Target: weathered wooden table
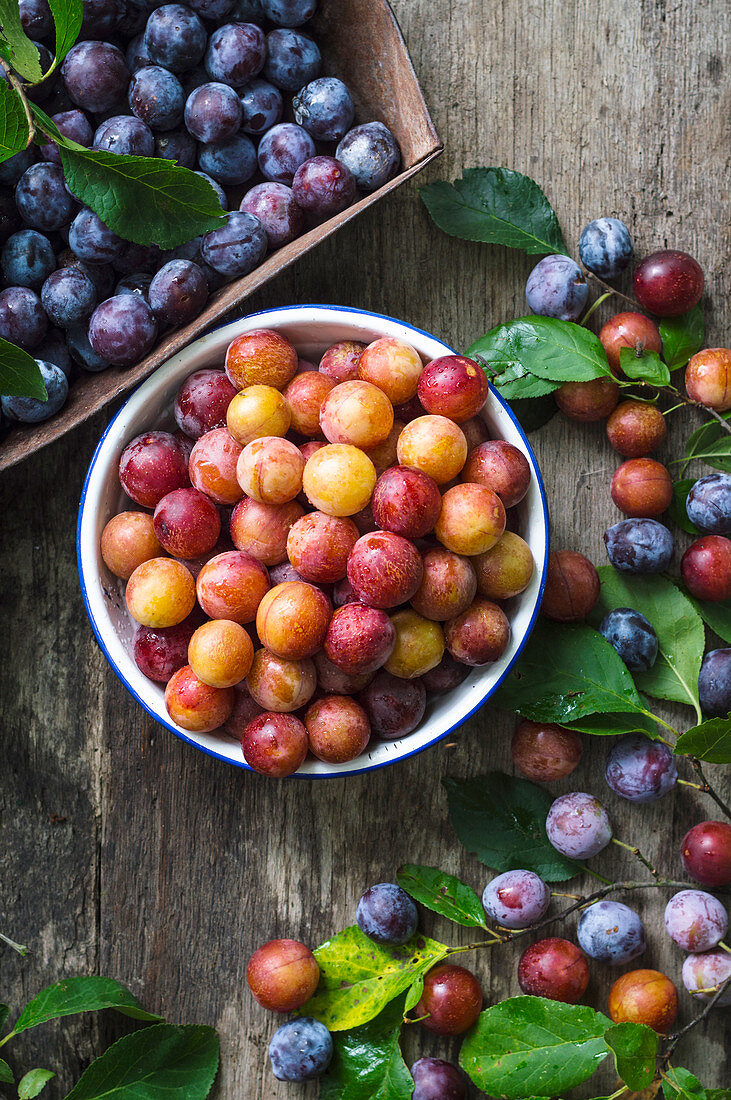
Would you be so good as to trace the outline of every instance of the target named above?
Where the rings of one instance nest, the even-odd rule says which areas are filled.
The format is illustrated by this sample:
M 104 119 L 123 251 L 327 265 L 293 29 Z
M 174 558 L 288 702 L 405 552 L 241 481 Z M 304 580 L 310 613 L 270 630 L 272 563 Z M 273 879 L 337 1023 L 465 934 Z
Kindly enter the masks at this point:
M 173 1021 L 212 1023 L 222 1034 L 222 1063 L 217 1096 L 235 1100 L 316 1095 L 275 1083 L 264 1058 L 275 1020 L 254 1004 L 244 981 L 247 956 L 265 938 L 293 935 L 315 945 L 351 921 L 362 888 L 392 876 L 402 860 L 442 866 L 481 889 L 490 872 L 462 852 L 447 821 L 441 778 L 510 767 L 511 718 L 487 707 L 446 744 L 393 768 L 347 781 L 274 783 L 217 763 L 156 727 L 126 694 L 103 659 L 87 623 L 77 582 L 74 537 L 82 477 L 106 418 L 98 417 L 82 430 L 5 475 L 0 484 L 2 523 L 0 845 L 0 929 L 32 947 L 27 959 L 0 950 L 0 998 L 16 1007 L 49 981 L 85 971 L 121 978 L 150 1007 Z M 670 244 L 693 252 L 706 270 L 710 344 L 729 344 L 731 277 L 728 261 L 729 85 L 727 73 L 731 10 L 722 0 L 698 0 L 691 4 L 516 0 L 397 0 L 396 7 L 446 151 L 430 176 L 457 176 L 463 166 L 493 164 L 514 167 L 539 179 L 557 210 L 569 243 L 591 217 L 613 213 L 628 221 L 640 254 Z M 450 240 L 433 228 L 413 186 L 408 186 L 331 240 L 250 302 L 251 310 L 292 302 L 339 302 L 401 316 L 462 348 L 495 323 L 522 313 L 524 281 L 534 261 L 517 253 Z M 607 490 L 617 459 L 598 428 L 557 418 L 533 438 L 550 496 L 554 546 L 578 548 L 603 561 L 602 531 L 617 518 Z M 679 841 L 690 823 L 716 815 L 712 802 L 684 788 L 654 806 L 636 808 L 607 797 L 619 836 L 641 844 L 663 869 L 679 873 Z M 20 1065 L 48 1065 L 60 1073 L 46 1093 L 58 1097 L 123 1023 L 88 1018 L 40 1028 L 12 1050 Z M 682 1063 L 700 1071 L 707 1086 L 729 1084 L 721 1011 L 681 1047 Z M 665 937 L 659 897 L 636 899 L 647 920 L 649 947 L 643 962 L 679 978 L 682 955 Z M 517 992 L 517 951 L 503 950 L 477 961 L 488 1003 Z M 605 745 L 594 740 L 569 785 L 601 792 Z M 594 965 L 590 1001 L 603 1009 L 614 974 Z M 406 1040 L 407 1056 L 449 1050 L 415 1028 Z M 626 860 L 614 849 L 603 862 L 617 872 Z M 587 1096 L 612 1089 L 608 1069 Z M 681 1023 L 697 1009 L 681 991 Z M 450 935 L 437 919 L 426 927 Z

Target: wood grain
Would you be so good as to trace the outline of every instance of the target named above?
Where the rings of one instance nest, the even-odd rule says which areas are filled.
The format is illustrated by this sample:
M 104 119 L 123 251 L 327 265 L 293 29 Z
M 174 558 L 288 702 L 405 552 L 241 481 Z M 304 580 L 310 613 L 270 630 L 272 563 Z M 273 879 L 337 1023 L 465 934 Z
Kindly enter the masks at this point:
M 277 1022 L 252 1003 L 243 979 L 248 953 L 265 938 L 290 934 L 315 944 L 352 921 L 357 898 L 366 884 L 391 878 L 400 861 L 423 862 L 453 871 L 481 890 L 490 872 L 460 850 L 446 818 L 440 778 L 509 768 L 510 717 L 485 708 L 454 740 L 392 769 L 346 781 L 273 784 L 222 766 L 179 743 L 149 722 L 114 679 L 92 639 L 75 582 L 74 513 L 84 469 L 106 417 L 98 416 L 81 430 L 2 477 L 3 742 L 0 919 L 3 929 L 34 948 L 25 961 L 0 953 L 1 990 L 14 1005 L 50 978 L 92 967 L 127 981 L 149 1006 L 177 1021 L 215 1023 L 222 1035 L 223 1057 L 218 1096 L 224 1100 L 310 1100 L 317 1091 L 276 1084 L 266 1067 L 266 1043 Z M 397 0 L 395 6 L 446 152 L 429 176 L 455 177 L 465 165 L 500 164 L 526 171 L 542 183 L 558 212 L 568 243 L 594 215 L 614 214 L 627 219 L 641 254 L 669 243 L 694 253 L 707 271 L 709 344 L 728 343 L 731 291 L 728 256 L 728 48 L 731 14 L 722 0 L 686 4 L 524 0 L 495 5 L 473 0 Z M 447 239 L 433 229 L 411 183 L 362 216 L 251 298 L 250 309 L 307 301 L 346 303 L 405 318 L 459 346 L 523 310 L 523 284 L 533 262 L 521 255 Z M 607 490 L 617 460 L 598 428 L 556 419 L 533 438 L 551 501 L 554 545 L 581 549 L 602 562 L 602 531 L 617 518 Z M 613 797 L 606 798 L 620 838 L 638 843 L 664 870 L 679 872 L 678 843 L 689 824 L 715 815 L 713 804 L 685 787 L 655 806 L 632 808 Z M 31 1035 L 26 1063 L 57 1067 L 66 1086 L 100 1038 L 86 1027 L 67 1023 Z M 728 1085 L 730 1075 L 722 1012 L 679 1047 L 678 1062 L 698 1071 L 708 1086 Z M 649 948 L 642 962 L 679 978 L 682 955 L 663 934 L 660 901 L 648 895 L 637 902 L 647 921 Z M 474 960 L 489 1002 L 517 992 L 515 954 L 507 950 Z M 589 740 L 579 771 L 555 789 L 603 790 L 604 743 Z M 406 1038 L 407 1057 L 457 1051 L 413 1028 Z M 616 973 L 595 965 L 589 998 L 601 1008 Z M 674 413 L 665 459 L 677 453 L 690 421 Z M 599 860 L 607 874 L 626 873 L 628 859 L 615 849 Z M 607 1066 L 583 1096 L 612 1091 L 614 1074 Z M 443 921 L 424 919 L 427 931 L 452 936 Z M 681 991 L 681 1022 L 694 1011 Z M 49 1098 L 64 1095 L 52 1082 Z M 51 812 L 67 819 L 52 826 Z

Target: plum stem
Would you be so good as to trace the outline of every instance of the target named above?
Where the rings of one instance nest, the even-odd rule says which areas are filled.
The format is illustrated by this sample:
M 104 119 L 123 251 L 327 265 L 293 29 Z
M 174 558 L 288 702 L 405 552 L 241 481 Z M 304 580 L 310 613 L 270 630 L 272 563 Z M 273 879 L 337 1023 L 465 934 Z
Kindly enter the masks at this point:
M 731 948 L 723 941 L 719 941 L 718 946 L 727 953 L 731 954 Z
M 585 326 L 588 320 L 600 305 L 612 295 L 613 291 L 607 291 L 595 300 L 579 323 L 581 326 Z
M 611 842 L 627 850 L 639 860 L 650 872 L 657 882 L 661 882 L 660 874 L 650 861 L 642 854 L 639 848 L 625 843 L 615 837 L 613 837 Z
M 670 385 L 662 387 L 657 387 L 663 392 L 671 394 L 678 400 L 680 404 L 700 409 L 706 412 L 718 422 L 727 433 L 731 434 L 731 424 L 713 408 L 698 401 L 691 399 L 674 386 Z
M 727 818 L 731 819 L 731 809 L 721 798 L 709 782 L 704 772 L 700 760 L 696 757 L 690 756 L 688 757 L 701 783 L 699 789 L 710 796 Z
M 18 943 L 0 932 L 0 941 L 2 941 L 22 956 L 27 954 L 29 949 L 24 945 Z
M 640 307 L 636 301 L 627 295 L 613 287 L 582 265 L 584 273 L 588 278 L 592 279 L 600 286 L 604 289 L 605 293 L 601 300 L 613 295 L 618 297 L 629 303 L 633 307 L 634 311 L 638 311 Z
M 700 791 L 704 791 L 704 787 L 700 784 L 678 778 L 677 782 L 678 784 L 686 786 Z
M 680 1039 L 697 1026 L 706 1018 L 723 996 L 726 991 L 731 985 L 731 975 L 719 987 L 713 987 L 716 993 L 706 1005 L 701 1013 L 682 1028 L 676 1032 L 666 1036 L 666 1040 L 669 1044 L 662 1056 L 662 1065 L 667 1065 Z M 698 990 L 693 992 L 712 992 L 708 990 Z M 661 1076 L 667 1079 L 665 1073 L 661 1070 Z

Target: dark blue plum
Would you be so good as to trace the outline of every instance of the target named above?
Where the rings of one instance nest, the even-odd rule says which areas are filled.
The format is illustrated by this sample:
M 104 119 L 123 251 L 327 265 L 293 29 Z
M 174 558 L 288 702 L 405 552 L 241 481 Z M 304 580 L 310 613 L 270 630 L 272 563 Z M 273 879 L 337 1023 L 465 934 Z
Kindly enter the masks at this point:
M 704 657 L 699 676 L 698 686 L 701 709 L 707 715 L 714 717 L 725 717 L 731 710 L 731 649 L 726 648 L 710 651 Z
M 79 204 L 66 188 L 63 171 L 61 167 L 51 162 L 41 162 L 30 167 L 23 175 L 17 184 L 15 196 L 17 206 L 23 220 L 34 228 L 46 232 L 56 230 L 71 223 Z
M 622 903 L 609 900 L 603 900 L 594 903 L 583 911 L 578 923 L 577 936 L 581 949 L 591 958 L 616 966 L 624 965 L 641 955 L 647 949 L 644 927 L 637 913 Z
M 126 42 L 144 32 L 144 28 L 149 14 L 149 9 L 138 3 L 134 0 L 130 0 L 126 5 L 126 11 L 119 21 L 117 31 L 117 35 Z
M 130 74 L 124 56 L 118 48 L 107 42 L 83 41 L 73 46 L 65 58 L 61 68 L 62 77 L 69 96 L 73 103 L 83 110 L 98 114 L 108 111 L 121 102 L 126 93 Z
M 185 124 L 190 134 L 199 141 L 206 143 L 219 143 L 234 136 L 240 128 L 242 119 L 242 109 L 240 100 L 236 93 L 229 85 L 218 82 L 210 82 L 200 86 L 191 92 L 185 104 Z
M 171 325 L 178 326 L 188 323 L 198 316 L 204 307 L 208 297 L 208 288 L 204 273 L 195 262 L 182 259 L 176 259 L 170 261 L 159 270 L 152 280 L 149 290 L 149 303 L 158 321 Z
M 441 1059 L 425 1057 L 418 1060 L 412 1065 L 410 1070 L 415 1086 L 411 1100 L 466 1100 L 466 1082 L 464 1076 L 458 1067 Z
M 151 130 L 168 131 L 178 127 L 182 121 L 185 103 L 185 97 L 181 83 L 173 73 L 163 67 L 150 65 L 141 69 L 133 75 L 128 91 L 128 101 L 133 114 Z
M 196 165 L 197 147 L 195 140 L 185 129 L 181 128 L 176 130 L 163 133 L 156 133 L 155 138 L 155 155 L 160 158 L 177 162 L 180 166 L 192 169 Z
M 64 136 L 87 148 L 91 145 L 93 138 L 93 129 L 85 114 L 81 110 L 73 109 L 66 111 L 60 112 L 52 116 L 52 120 Z M 47 162 L 51 162 L 60 165 L 61 159 L 57 143 L 50 141 L 40 147 L 42 159 Z
M 264 69 L 264 75 L 268 81 L 284 91 L 294 92 L 318 76 L 321 68 L 321 56 L 318 46 L 310 36 L 296 30 L 278 28 L 267 34 L 267 57 Z
M 107 369 L 111 364 L 105 359 L 97 354 L 91 346 L 88 335 L 88 325 L 84 323 L 67 331 L 67 346 L 73 362 L 88 372 L 97 373 Z
M 349 131 L 338 144 L 335 155 L 337 159 L 346 165 L 354 177 L 359 188 L 369 192 L 378 189 L 395 175 L 400 163 L 400 152 L 398 144 L 390 130 L 382 122 L 370 122 L 356 127 Z
M 257 218 L 247 212 L 229 213 L 224 225 L 205 234 L 201 243 L 201 254 L 204 261 L 218 274 L 232 278 L 250 273 L 265 258 L 268 244 L 265 230 Z
M 317 156 L 309 159 L 299 167 L 293 179 L 292 188 L 296 202 L 304 210 L 320 221 L 337 214 L 356 200 L 357 190 L 355 181 L 346 166 L 334 158 L 327 156 Z
M 83 18 L 80 37 L 84 39 L 92 39 L 109 40 L 117 35 L 121 21 L 126 13 L 126 5 L 125 0 L 83 0 Z
M 228 19 L 233 22 L 250 22 L 261 26 L 265 21 L 265 16 L 263 11 L 262 0 L 235 0 Z
M 116 285 L 114 289 L 114 295 L 127 294 L 137 294 L 149 301 L 149 288 L 152 281 L 152 275 L 145 272 L 135 272 L 122 277 Z
M 153 64 L 144 40 L 144 33 L 141 33 L 132 39 L 127 48 L 125 56 L 127 65 L 131 74 L 135 74 L 143 68 L 147 66 L 152 66 Z
M 275 126 L 262 136 L 258 150 L 258 162 L 260 171 L 270 181 L 291 185 L 297 169 L 306 161 L 315 156 L 316 147 L 313 139 L 303 128 L 292 123 L 282 123 Z
M 6 241 L 13 234 L 21 228 L 22 222 L 15 203 L 13 191 L 7 186 L 0 184 L 0 243 Z
M 10 236 L 3 247 L 0 257 L 0 264 L 4 278 L 11 285 L 28 287 L 37 291 L 56 267 L 56 262 L 53 247 L 47 237 L 32 229 L 24 229 Z
M 250 138 L 246 134 L 238 133 L 225 141 L 214 144 L 202 145 L 199 150 L 198 162 L 200 169 L 220 183 L 227 186 L 245 183 L 256 172 L 257 160 L 256 150 Z
M 698 479 L 689 492 L 686 503 L 686 509 L 689 520 L 705 533 L 723 535 L 731 534 L 731 475 L 724 473 L 714 473 Z
M 43 285 L 41 292 L 42 304 L 51 322 L 60 328 L 66 329 L 79 324 L 90 316 L 97 303 L 97 293 L 91 278 L 79 268 L 65 267 L 57 270 L 50 275 Z
M 325 1072 L 332 1058 L 333 1050 L 333 1042 L 329 1031 L 318 1021 L 310 1017 L 301 1017 L 287 1022 L 276 1031 L 269 1045 L 269 1056 L 274 1076 L 279 1080 L 299 1082 L 319 1077 Z
M 102 264 L 88 263 L 80 259 L 69 249 L 57 257 L 59 267 L 72 267 L 79 268 L 93 281 L 97 294 L 97 298 L 100 302 L 110 296 L 116 277 L 115 273 L 110 264 Z
M 379 883 L 366 890 L 359 900 L 356 913 L 356 920 L 361 932 L 379 944 L 402 945 L 413 937 L 418 925 L 418 916 L 415 904 L 408 894 L 398 885 L 391 883 Z
M 153 63 L 168 69 L 175 73 L 182 72 L 195 68 L 202 59 L 206 49 L 207 36 L 205 28 L 199 17 L 188 8 L 180 4 L 168 4 L 160 7 L 152 12 L 147 22 L 144 34 L 145 47 Z
M 35 146 L 31 145 L 26 149 L 8 158 L 0 163 L 0 183 L 8 184 L 12 186 L 16 185 L 25 172 L 33 165 L 36 159 Z
M 145 123 L 133 115 L 117 115 L 105 120 L 95 132 L 92 147 L 96 150 L 118 154 L 151 157 L 154 153 L 155 145 L 153 133 Z
M 300 26 L 309 20 L 315 12 L 317 5 L 317 0 L 262 0 L 262 8 L 265 15 L 274 23 L 281 27 L 291 28 Z
M 205 180 L 214 191 L 219 202 L 223 210 L 227 210 L 228 200 L 225 191 L 218 182 L 204 172 L 200 171 L 196 171 L 195 175 L 198 175 Z M 182 257 L 185 258 L 195 258 L 193 257 Z
M 283 100 L 280 90 L 267 81 L 256 77 L 240 90 L 240 100 L 242 108 L 242 120 L 241 127 L 243 131 L 254 136 L 260 136 L 277 124 L 281 120 L 283 109 Z
M 270 249 L 276 249 L 296 238 L 304 229 L 304 213 L 295 200 L 292 189 L 283 184 L 269 181 L 252 187 L 244 197 L 240 205 L 240 210 L 249 212 L 259 219 L 265 229 Z
M 139 295 L 117 295 L 98 305 L 91 316 L 88 333 L 91 346 L 98 356 L 117 366 L 130 366 L 138 362 L 151 350 L 157 337 L 158 327 L 149 304 Z
M 69 231 L 69 245 L 78 258 L 90 264 L 107 264 L 120 255 L 126 243 L 103 223 L 99 217 L 91 210 L 84 208 L 74 218 Z
M 48 319 L 39 297 L 34 291 L 26 287 L 12 286 L 0 292 L 0 337 L 7 340 L 28 351 L 32 350 L 39 344 L 46 334 L 48 323 Z
M 672 750 L 662 742 L 653 740 L 640 733 L 629 733 L 614 741 L 608 752 L 605 765 L 605 779 L 610 788 L 617 794 L 629 801 L 637 803 L 649 803 L 661 798 L 673 788 L 677 780 L 677 771 Z
M 658 641 L 656 633 L 650 622 L 639 612 L 630 608 L 616 608 L 608 613 L 602 620 L 599 626 L 599 631 L 619 655 L 630 671 L 646 671 L 654 665 L 658 650 Z
M 563 255 L 552 255 L 543 258 L 534 268 L 528 278 L 526 285 L 526 300 L 529 308 L 534 314 L 561 319 L 567 321 L 577 321 L 584 311 L 588 296 L 588 287 L 583 274 L 578 266 L 570 257 Z
M 266 58 L 266 41 L 263 31 L 256 24 L 236 23 L 227 23 L 215 30 L 211 36 L 205 53 L 204 64 L 211 80 L 223 83 L 235 88 L 241 88 L 261 72 Z
M 633 242 L 629 231 L 624 223 L 614 217 L 603 217 L 592 221 L 583 229 L 579 242 L 579 252 L 581 261 L 587 269 L 603 279 L 613 279 L 620 275 L 628 266 L 633 256 Z
M 25 397 L 3 396 L 1 400 L 3 413 L 10 419 L 26 423 L 37 423 L 45 420 L 54 415 L 66 402 L 68 395 L 68 381 L 63 370 L 55 364 L 37 360 L 48 396 L 46 401 Z
M 234 5 L 234 0 L 188 0 L 188 6 L 193 10 L 202 18 L 218 23 L 225 17 L 229 15 Z
M 72 362 L 64 335 L 53 328 L 34 350 L 37 359 L 56 365 L 60 368 L 68 379 L 70 379 L 72 367 Z
M 305 129 L 318 141 L 340 141 L 352 125 L 354 114 L 354 107 L 352 97 L 348 88 L 342 81 L 334 77 L 320 77 L 304 86 L 293 98 L 294 120 Z
M 674 547 L 673 537 L 667 528 L 655 520 L 647 518 L 634 518 L 621 521 L 611 527 L 605 532 L 604 539 L 608 557 L 611 563 L 618 571 L 635 574 L 651 574 L 663 572 L 670 564 Z
M 35 40 L 52 37 L 54 33 L 54 21 L 47 0 L 19 0 L 19 12 L 21 24 L 27 37 Z
M 115 271 L 121 274 L 131 274 L 137 272 L 146 272 L 153 275 L 163 262 L 164 254 L 157 244 L 142 245 L 131 242 L 126 242 L 122 251 L 112 262 Z

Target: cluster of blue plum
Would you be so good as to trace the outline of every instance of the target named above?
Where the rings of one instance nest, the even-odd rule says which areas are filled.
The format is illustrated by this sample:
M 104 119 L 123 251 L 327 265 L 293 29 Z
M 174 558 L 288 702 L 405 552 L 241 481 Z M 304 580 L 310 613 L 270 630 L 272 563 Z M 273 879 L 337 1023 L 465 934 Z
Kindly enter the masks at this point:
M 377 120 L 354 126 L 354 105 L 348 86 L 335 76 L 321 75 L 321 53 L 306 25 L 315 12 L 317 0 L 200 0 L 158 6 L 138 0 L 85 0 L 81 40 L 70 49 L 59 71 L 32 91 L 64 136 L 97 151 L 168 159 L 199 173 L 210 185 L 227 216 L 220 227 L 171 251 L 124 241 L 67 189 L 59 149 L 53 141 L 31 147 L 0 163 L 0 265 L 4 287 L 0 293 L 0 336 L 35 355 L 48 391 L 48 401 L 2 398 L 2 412 L 7 419 L 32 423 L 49 418 L 64 405 L 73 371 L 99 372 L 110 366 L 129 367 L 149 353 L 162 331 L 191 322 L 203 310 L 210 294 L 228 281 L 249 274 L 267 255 L 353 203 L 361 192 L 375 191 L 396 173 L 400 162 L 399 146 L 388 128 Z M 19 0 L 23 28 L 38 47 L 43 68 L 50 66 L 54 26 L 47 0 Z

